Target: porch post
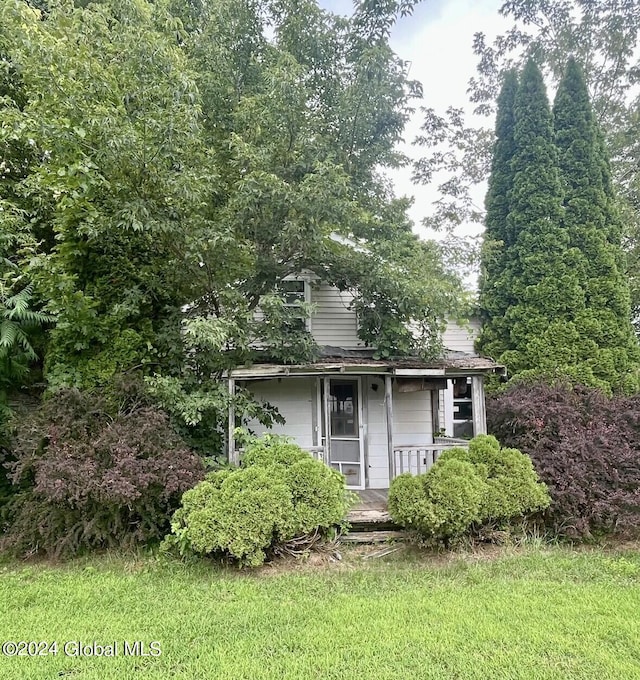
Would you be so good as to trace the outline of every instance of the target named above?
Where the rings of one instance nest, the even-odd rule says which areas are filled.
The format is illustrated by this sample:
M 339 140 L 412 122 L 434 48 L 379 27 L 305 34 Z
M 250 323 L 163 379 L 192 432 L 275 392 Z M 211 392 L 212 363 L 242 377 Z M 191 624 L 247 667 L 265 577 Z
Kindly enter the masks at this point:
M 484 376 L 472 376 L 472 403 L 473 425 L 474 436 L 487 433 L 486 418 L 486 410 L 484 384 Z
M 432 436 L 433 442 L 440 429 L 439 400 L 440 390 L 434 388 L 431 392 L 431 407 L 432 429 Z
M 326 464 L 330 466 L 331 456 L 331 428 L 330 393 L 330 378 L 325 376 L 324 379 L 323 400 L 324 418 L 324 433 L 325 437 L 324 454 Z
M 234 403 L 235 391 L 235 379 L 229 376 L 228 381 L 229 398 L 228 417 L 228 458 L 230 464 L 238 464 L 237 453 L 235 447 L 235 438 L 234 434 L 235 426 L 235 407 Z
M 393 407 L 392 384 L 392 379 L 391 375 L 385 375 L 385 400 L 386 414 L 387 436 L 389 475 L 389 484 L 395 477 L 395 459 L 393 443 Z

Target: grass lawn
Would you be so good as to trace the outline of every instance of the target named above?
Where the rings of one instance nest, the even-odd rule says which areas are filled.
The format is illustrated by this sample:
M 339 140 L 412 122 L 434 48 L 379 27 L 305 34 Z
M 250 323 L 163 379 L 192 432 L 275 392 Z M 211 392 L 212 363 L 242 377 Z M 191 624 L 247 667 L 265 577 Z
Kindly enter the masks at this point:
M 344 561 L 319 567 L 265 568 L 257 572 L 235 572 L 200 563 L 185 564 L 146 557 L 92 559 L 61 566 L 5 563 L 0 568 L 0 638 L 4 641 L 58 641 L 57 654 L 37 657 L 0 657 L 0 678 L 145 679 L 188 678 L 246 680 L 299 678 L 410 679 L 560 678 L 627 679 L 640 678 L 640 551 L 546 549 L 504 552 L 493 556 L 466 554 L 447 558 L 419 557 L 405 548 L 383 559 L 363 559 L 361 551 L 345 551 Z M 116 645 L 114 658 L 64 655 L 64 643 L 70 641 L 66 651 L 75 654 L 77 642 Z M 125 656 L 124 642 L 144 641 L 147 654 L 153 641 L 160 644 L 161 656 Z

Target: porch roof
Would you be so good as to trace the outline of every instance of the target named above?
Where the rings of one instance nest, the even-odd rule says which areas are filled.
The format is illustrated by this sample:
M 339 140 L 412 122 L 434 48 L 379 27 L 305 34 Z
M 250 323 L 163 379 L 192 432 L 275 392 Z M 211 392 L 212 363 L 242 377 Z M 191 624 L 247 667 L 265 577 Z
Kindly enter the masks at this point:
M 506 374 L 506 368 L 490 359 L 460 352 L 448 352 L 442 357 L 428 362 L 414 357 L 383 359 L 373 359 L 373 350 L 365 349 L 352 350 L 340 348 L 324 347 L 318 360 L 310 364 L 287 365 L 268 363 L 259 363 L 246 367 L 239 367 L 229 372 L 227 377 L 238 379 L 314 375 L 332 373 L 365 374 L 379 374 L 409 377 L 459 377 L 495 373 L 501 375 Z

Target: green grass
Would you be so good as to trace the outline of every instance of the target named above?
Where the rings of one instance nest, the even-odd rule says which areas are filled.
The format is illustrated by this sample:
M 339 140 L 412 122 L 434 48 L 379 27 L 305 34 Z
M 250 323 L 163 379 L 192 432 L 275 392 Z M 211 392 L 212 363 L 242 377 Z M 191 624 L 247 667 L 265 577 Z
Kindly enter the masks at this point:
M 321 568 L 265 569 L 255 573 L 216 569 L 205 563 L 188 564 L 144 558 L 83 560 L 64 566 L 5 564 L 0 569 L 0 639 L 59 641 L 58 655 L 35 658 L 0 658 L 0 678 L 146 679 L 189 678 L 247 680 L 299 678 L 410 679 L 559 678 L 640 679 L 640 552 L 554 549 L 504 553 L 491 559 L 463 555 L 444 560 L 395 553 L 387 558 L 363 560 L 357 553 L 347 554 L 342 563 Z M 118 642 L 120 656 L 114 658 L 68 657 L 61 651 L 62 642 L 76 640 L 101 643 Z M 160 641 L 162 653 L 158 658 L 122 656 L 123 641 Z

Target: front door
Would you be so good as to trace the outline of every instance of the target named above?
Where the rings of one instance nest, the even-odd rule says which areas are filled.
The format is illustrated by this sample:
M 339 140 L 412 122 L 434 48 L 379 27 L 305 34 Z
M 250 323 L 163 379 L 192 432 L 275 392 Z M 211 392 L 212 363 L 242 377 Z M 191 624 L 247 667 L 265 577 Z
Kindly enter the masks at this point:
M 360 379 L 327 379 L 323 381 L 322 395 L 324 399 L 324 390 L 328 388 L 328 399 L 325 403 L 325 414 L 323 414 L 323 433 L 326 433 L 326 423 L 327 417 L 329 422 L 329 440 L 328 463 L 345 475 L 348 487 L 356 489 L 363 489 L 365 485 L 363 459 L 362 410 L 360 399 Z

